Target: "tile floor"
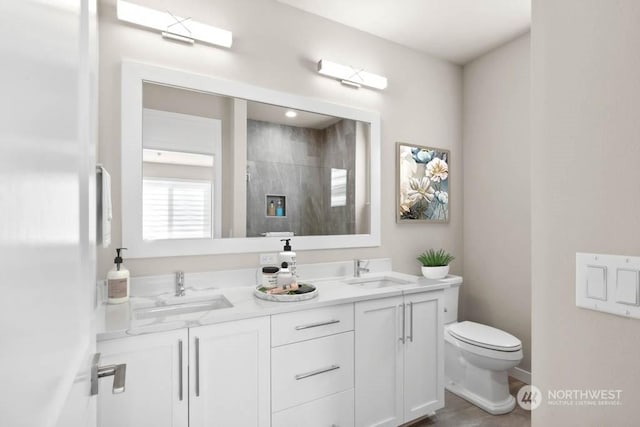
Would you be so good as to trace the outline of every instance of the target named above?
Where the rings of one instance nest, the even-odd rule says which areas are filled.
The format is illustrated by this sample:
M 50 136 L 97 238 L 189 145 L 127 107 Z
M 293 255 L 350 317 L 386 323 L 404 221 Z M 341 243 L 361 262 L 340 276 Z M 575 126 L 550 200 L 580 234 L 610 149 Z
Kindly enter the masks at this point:
M 523 409 L 517 405 L 511 413 L 497 416 L 491 415 L 446 390 L 445 395 L 445 407 L 437 411 L 436 415 L 407 425 L 407 427 L 424 427 L 428 426 L 443 427 L 529 427 L 531 424 L 530 412 Z M 525 383 L 510 377 L 510 393 L 515 396 L 517 392 Z

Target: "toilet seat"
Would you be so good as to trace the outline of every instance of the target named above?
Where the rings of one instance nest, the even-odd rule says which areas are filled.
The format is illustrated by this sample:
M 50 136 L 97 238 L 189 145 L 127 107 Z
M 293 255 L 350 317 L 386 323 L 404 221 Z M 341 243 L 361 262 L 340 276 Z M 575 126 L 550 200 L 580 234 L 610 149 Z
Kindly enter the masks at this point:
M 478 323 L 468 321 L 464 321 L 459 323 L 451 324 L 447 329 L 450 335 L 456 339 L 470 345 L 490 350 L 504 352 L 516 352 L 521 350 L 521 341 L 515 337 L 502 330 Z

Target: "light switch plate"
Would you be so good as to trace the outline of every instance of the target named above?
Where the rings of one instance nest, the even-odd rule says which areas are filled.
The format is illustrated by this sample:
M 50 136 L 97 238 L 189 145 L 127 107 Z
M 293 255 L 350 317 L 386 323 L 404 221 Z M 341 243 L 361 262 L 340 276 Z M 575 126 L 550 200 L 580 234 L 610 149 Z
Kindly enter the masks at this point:
M 260 258 L 259 261 L 261 266 L 263 266 L 268 265 L 273 266 L 277 265 L 278 258 L 278 254 L 276 253 L 262 253 L 264 254 L 260 254 Z
M 626 317 L 630 317 L 640 319 L 640 257 L 615 255 L 584 253 L 576 253 L 576 306 Z

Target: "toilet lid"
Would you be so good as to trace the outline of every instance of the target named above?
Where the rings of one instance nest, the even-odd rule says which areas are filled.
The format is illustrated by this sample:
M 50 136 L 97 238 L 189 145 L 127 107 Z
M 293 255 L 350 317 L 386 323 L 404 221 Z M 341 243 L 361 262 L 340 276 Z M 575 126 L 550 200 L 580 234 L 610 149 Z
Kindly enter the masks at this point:
M 453 324 L 449 326 L 449 333 L 456 338 L 473 345 L 494 350 L 507 351 L 518 351 L 521 347 L 521 343 L 519 339 L 508 333 L 496 328 L 474 322 L 466 321 Z

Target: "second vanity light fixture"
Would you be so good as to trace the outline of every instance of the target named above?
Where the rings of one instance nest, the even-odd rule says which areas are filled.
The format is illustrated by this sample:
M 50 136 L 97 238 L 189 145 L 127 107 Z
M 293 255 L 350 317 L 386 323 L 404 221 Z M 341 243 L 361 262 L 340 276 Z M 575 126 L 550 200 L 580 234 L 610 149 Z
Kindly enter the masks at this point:
M 127 1 L 117 0 L 117 15 L 118 19 L 126 22 L 160 31 L 163 37 L 183 42 L 192 44 L 197 40 L 208 44 L 222 46 L 228 48 L 232 46 L 232 33 L 226 30 L 214 27 L 195 21 L 190 18 L 183 18 L 175 15 L 169 11 L 161 11 L 141 6 Z
M 339 80 L 344 84 L 349 86 L 358 88 L 362 86 L 366 86 L 378 89 L 385 89 L 387 86 L 387 78 L 383 76 L 368 72 L 364 70 L 340 64 L 323 59 L 318 62 L 318 72 L 323 75 L 335 78 Z

